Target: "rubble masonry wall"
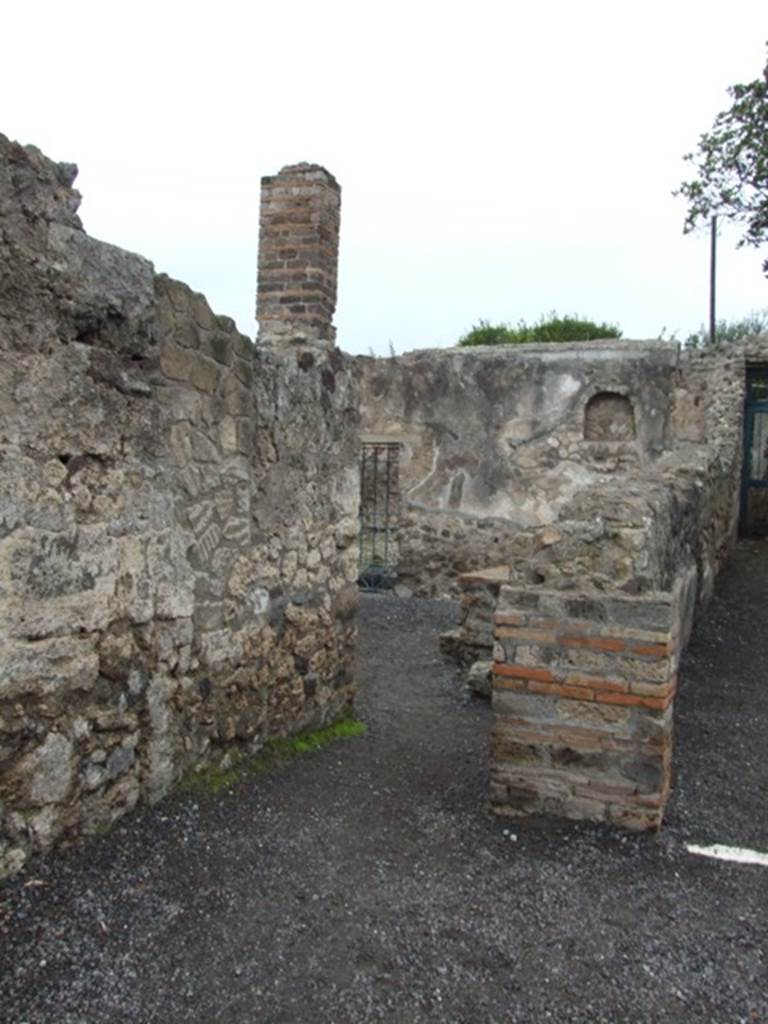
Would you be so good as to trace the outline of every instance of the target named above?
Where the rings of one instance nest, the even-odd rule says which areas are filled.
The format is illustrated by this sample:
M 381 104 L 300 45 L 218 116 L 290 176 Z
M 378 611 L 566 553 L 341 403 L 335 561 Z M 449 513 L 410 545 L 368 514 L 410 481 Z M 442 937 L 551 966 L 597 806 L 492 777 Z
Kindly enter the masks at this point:
M 148 260 L 87 237 L 76 214 L 80 196 L 71 188 L 76 169 L 0 138 L 0 634 L 0 876 L 16 871 L 32 853 L 107 826 L 141 800 L 158 800 L 184 773 L 258 749 L 268 737 L 322 724 L 342 715 L 351 705 L 355 606 L 358 418 L 357 369 L 339 352 L 257 348 L 188 287 L 156 273 Z
M 401 443 L 400 580 L 422 595 L 462 595 L 461 625 L 442 642 L 468 666 L 471 686 L 492 695 L 494 720 L 491 748 L 492 808 L 502 815 L 541 813 L 611 822 L 629 828 L 659 828 L 671 783 L 672 721 L 678 662 L 692 624 L 696 600 L 706 600 L 737 530 L 746 362 L 760 359 L 764 343 L 687 353 L 664 343 L 599 343 L 419 352 L 397 359 L 364 361 L 363 438 Z
M 569 579 L 590 579 L 605 586 L 656 589 L 671 586 L 681 562 L 695 560 L 710 581 L 733 533 L 739 463 L 743 360 L 711 355 L 683 356 L 675 345 L 655 342 L 600 342 L 571 345 L 509 346 L 419 352 L 393 359 L 363 359 L 363 440 L 400 441 L 400 580 L 418 593 L 435 596 L 456 595 L 458 576 L 494 565 L 506 565 L 517 580 L 559 586 Z M 712 495 L 715 475 L 720 483 L 716 501 Z

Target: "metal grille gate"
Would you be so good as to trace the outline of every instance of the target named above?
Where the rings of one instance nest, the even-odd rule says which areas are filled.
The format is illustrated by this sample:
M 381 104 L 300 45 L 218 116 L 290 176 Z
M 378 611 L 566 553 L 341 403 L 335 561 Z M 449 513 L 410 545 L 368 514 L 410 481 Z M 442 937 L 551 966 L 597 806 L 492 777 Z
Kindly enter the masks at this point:
M 399 458 L 400 444 L 389 442 L 364 442 L 362 446 L 360 480 L 359 584 L 366 589 L 377 589 L 391 587 L 396 580 L 398 555 L 397 544 L 397 530 L 399 514 Z

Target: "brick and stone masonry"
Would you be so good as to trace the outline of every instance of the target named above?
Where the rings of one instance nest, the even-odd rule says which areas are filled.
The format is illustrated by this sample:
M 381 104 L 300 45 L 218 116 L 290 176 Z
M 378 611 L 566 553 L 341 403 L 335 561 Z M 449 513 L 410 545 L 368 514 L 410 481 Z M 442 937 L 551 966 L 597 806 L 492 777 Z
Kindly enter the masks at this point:
M 335 332 L 332 322 L 336 301 L 341 189 L 333 176 L 323 168 L 315 164 L 301 163 L 284 167 L 277 175 L 262 177 L 257 299 L 257 318 L 260 326 L 258 339 L 261 344 L 308 343 L 334 345 Z
M 536 813 L 607 822 L 632 829 L 659 828 L 670 789 L 673 707 L 680 651 L 688 636 L 695 590 L 695 573 L 683 573 L 672 592 L 634 595 L 547 591 L 502 586 L 496 614 L 492 692 L 494 719 L 491 742 L 491 805 L 496 814 L 515 816 Z
M 0 879 L 19 870 L 32 855 L 110 826 L 142 801 L 157 801 L 187 773 L 226 767 L 276 737 L 324 725 L 348 712 L 353 699 L 357 550 L 359 374 L 351 359 L 332 347 L 255 346 L 193 290 L 160 274 L 143 258 L 87 236 L 76 214 L 79 196 L 71 187 L 76 170 L 0 136 L 0 750 Z M 331 194 L 337 219 L 339 199 L 321 172 L 319 191 Z M 325 221 L 315 184 L 309 186 L 321 230 Z M 316 319 L 327 338 L 331 300 Z M 289 218 L 288 235 L 300 231 Z

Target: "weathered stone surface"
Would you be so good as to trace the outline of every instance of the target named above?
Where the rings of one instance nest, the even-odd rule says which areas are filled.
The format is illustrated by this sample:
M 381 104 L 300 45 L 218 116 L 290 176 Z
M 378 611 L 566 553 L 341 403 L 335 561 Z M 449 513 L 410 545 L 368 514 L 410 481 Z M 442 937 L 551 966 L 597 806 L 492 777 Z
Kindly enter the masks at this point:
M 99 658 L 91 637 L 63 636 L 31 643 L 7 641 L 0 649 L 0 701 L 12 701 L 30 694 L 63 696 L 77 690 L 89 691 L 96 682 L 99 669 Z
M 487 698 L 491 696 L 491 679 L 492 661 L 481 660 L 473 662 L 468 670 L 466 676 L 466 683 L 470 691 L 476 695 Z
M 142 258 L 87 237 L 75 214 L 79 198 L 71 188 L 73 172 L 0 137 L 0 513 L 0 876 L 17 870 L 32 852 L 108 826 L 140 800 L 158 800 L 188 770 L 256 749 L 269 737 L 331 721 L 351 704 L 357 492 L 358 369 L 340 352 L 317 350 L 309 363 L 290 351 L 256 350 L 228 318 L 215 316 L 202 296 L 161 274 Z M 326 183 L 310 180 L 310 192 L 324 205 Z M 330 324 L 331 303 L 310 322 Z
M 74 766 L 74 752 L 72 740 L 59 733 L 51 731 L 42 744 L 25 757 L 18 766 L 18 775 L 25 781 L 23 801 L 27 806 L 40 807 L 45 805 L 62 803 L 68 795 L 72 782 Z
M 458 575 L 504 561 L 523 577 L 535 559 L 544 575 L 591 572 L 628 577 L 634 568 L 633 554 L 603 543 L 631 523 L 622 510 L 615 527 L 596 495 L 612 491 L 635 510 L 640 524 L 648 513 L 647 488 L 637 485 L 666 441 L 677 348 L 653 343 L 592 343 L 583 345 L 523 346 L 419 352 L 393 359 L 364 359 L 363 422 L 364 440 L 400 442 L 401 526 L 399 532 L 401 578 L 424 593 L 450 593 Z M 599 443 L 585 436 L 587 413 L 608 392 L 637 426 L 635 431 L 606 429 L 608 440 Z M 577 496 L 589 496 L 589 508 L 577 513 L 570 507 Z M 603 421 L 611 410 L 603 403 Z
M 422 351 L 391 359 L 363 359 L 363 440 L 399 443 L 398 574 L 401 582 L 422 594 L 453 595 L 461 574 L 503 563 L 520 583 L 562 587 L 588 579 L 605 588 L 624 588 L 633 592 L 668 588 L 685 562 L 697 565 L 700 594 L 705 597 L 736 528 L 745 362 L 763 360 L 768 344 L 752 339 L 751 347 L 690 353 L 660 342 L 613 342 Z

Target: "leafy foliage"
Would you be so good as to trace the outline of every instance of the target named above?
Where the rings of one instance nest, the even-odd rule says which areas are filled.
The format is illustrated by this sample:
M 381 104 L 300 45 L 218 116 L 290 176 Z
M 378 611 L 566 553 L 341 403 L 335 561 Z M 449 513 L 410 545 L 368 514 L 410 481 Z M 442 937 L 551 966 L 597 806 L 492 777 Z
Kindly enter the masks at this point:
M 488 321 L 482 320 L 458 340 L 459 346 L 494 345 L 545 342 L 561 342 L 584 341 L 611 338 L 619 338 L 623 335 L 617 324 L 597 323 L 574 315 L 560 317 L 553 311 L 546 317 L 542 316 L 537 323 L 529 326 L 521 319 L 515 328 L 505 323 L 493 325 Z
M 743 338 L 768 332 L 768 308 L 761 311 L 755 311 L 738 320 L 732 321 L 718 320 L 716 325 L 715 338 L 717 344 L 731 344 Z M 710 344 L 709 330 L 702 325 L 699 330 L 689 335 L 686 341 L 686 347 L 695 348 L 703 348 Z
M 747 84 L 738 84 L 727 89 L 734 102 L 729 109 L 718 114 L 710 132 L 701 135 L 697 152 L 686 155 L 685 159 L 694 165 L 697 177 L 682 184 L 675 194 L 684 196 L 689 203 L 684 229 L 686 233 L 714 215 L 745 223 L 744 232 L 738 245 L 758 246 L 768 241 L 768 60 L 761 77 Z M 768 276 L 768 259 L 763 264 L 763 270 Z

